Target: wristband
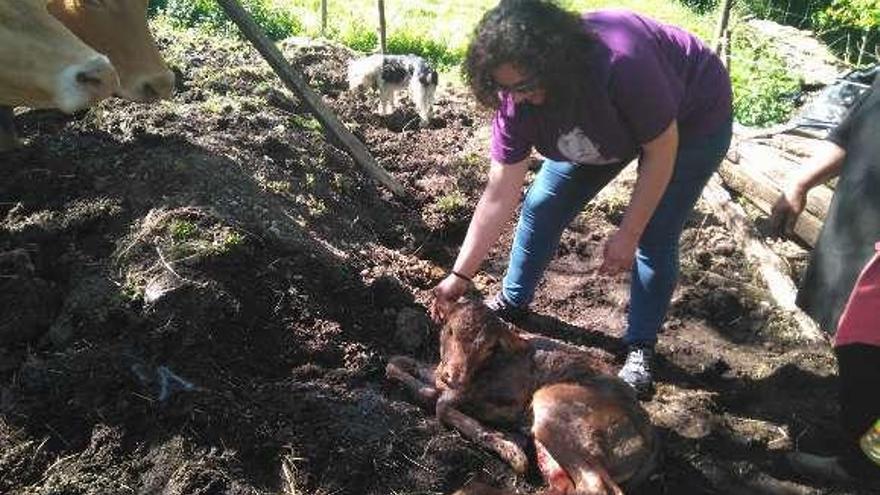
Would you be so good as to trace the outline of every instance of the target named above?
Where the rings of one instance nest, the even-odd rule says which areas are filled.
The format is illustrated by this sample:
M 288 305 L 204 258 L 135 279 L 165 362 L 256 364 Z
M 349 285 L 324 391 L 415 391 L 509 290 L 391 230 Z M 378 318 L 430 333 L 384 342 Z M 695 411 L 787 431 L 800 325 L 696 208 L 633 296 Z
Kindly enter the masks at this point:
M 470 283 L 472 283 L 472 279 L 471 278 L 466 276 L 455 270 L 452 270 L 451 273 L 453 275 Z

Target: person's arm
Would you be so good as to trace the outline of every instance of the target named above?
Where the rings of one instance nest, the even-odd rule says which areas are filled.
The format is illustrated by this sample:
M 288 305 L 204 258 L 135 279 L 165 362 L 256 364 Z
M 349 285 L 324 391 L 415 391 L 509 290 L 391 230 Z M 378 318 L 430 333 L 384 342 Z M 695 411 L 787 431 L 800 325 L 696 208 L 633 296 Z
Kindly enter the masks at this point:
M 629 205 L 618 229 L 605 244 L 603 264 L 600 269 L 603 273 L 616 273 L 629 270 L 632 265 L 639 240 L 655 211 L 672 177 L 679 142 L 677 123 L 674 119 L 669 126 L 655 138 L 643 145 L 638 174 Z
M 498 239 L 504 226 L 511 217 L 520 200 L 522 187 L 528 167 L 528 159 L 514 164 L 503 164 L 493 160 L 490 169 L 488 182 L 477 205 L 453 268 L 458 275 L 450 274 L 433 289 L 434 299 L 431 308 L 431 316 L 436 321 L 442 321 L 450 306 L 467 291 L 468 281 L 478 270 L 491 248 Z
M 847 151 L 837 143 L 830 141 L 823 141 L 816 153 L 804 167 L 804 168 L 791 178 L 773 207 L 771 215 L 771 223 L 775 231 L 791 235 L 798 218 L 805 207 L 808 192 L 814 187 L 840 174 L 844 159 Z

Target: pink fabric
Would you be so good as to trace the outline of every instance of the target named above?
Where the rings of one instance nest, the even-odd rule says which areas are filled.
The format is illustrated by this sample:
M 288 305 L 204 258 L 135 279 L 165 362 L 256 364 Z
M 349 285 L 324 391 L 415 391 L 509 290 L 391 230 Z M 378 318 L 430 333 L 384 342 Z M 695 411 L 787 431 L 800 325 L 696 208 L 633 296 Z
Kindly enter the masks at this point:
M 847 344 L 865 344 L 880 346 L 880 242 L 874 245 L 878 253 L 871 259 L 863 270 L 856 283 L 840 319 L 835 342 L 835 347 Z

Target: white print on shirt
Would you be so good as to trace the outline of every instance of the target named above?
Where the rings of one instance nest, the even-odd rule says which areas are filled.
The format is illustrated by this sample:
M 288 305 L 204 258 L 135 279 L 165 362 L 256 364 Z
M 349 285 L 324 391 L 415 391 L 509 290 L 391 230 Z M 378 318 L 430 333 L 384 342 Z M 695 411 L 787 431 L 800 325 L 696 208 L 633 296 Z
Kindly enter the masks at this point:
M 580 127 L 575 127 L 567 133 L 560 135 L 557 142 L 557 146 L 561 154 L 572 162 L 580 164 L 602 165 L 614 163 L 620 160 L 613 157 L 604 157 L 592 141 L 586 135 Z

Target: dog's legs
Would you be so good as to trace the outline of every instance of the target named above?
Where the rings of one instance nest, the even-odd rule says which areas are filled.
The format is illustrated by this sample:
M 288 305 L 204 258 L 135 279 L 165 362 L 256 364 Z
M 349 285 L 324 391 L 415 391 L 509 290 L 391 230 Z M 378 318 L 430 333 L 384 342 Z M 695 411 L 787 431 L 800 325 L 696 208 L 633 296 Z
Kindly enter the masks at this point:
M 420 119 L 421 126 L 426 126 L 430 122 L 432 111 L 434 93 L 436 85 L 424 85 L 417 78 L 413 78 L 410 84 L 410 93 L 417 109 Z
M 379 115 L 386 115 L 388 114 L 387 110 L 389 95 L 391 91 L 390 87 L 380 81 L 377 88 L 379 93 L 380 104 Z

